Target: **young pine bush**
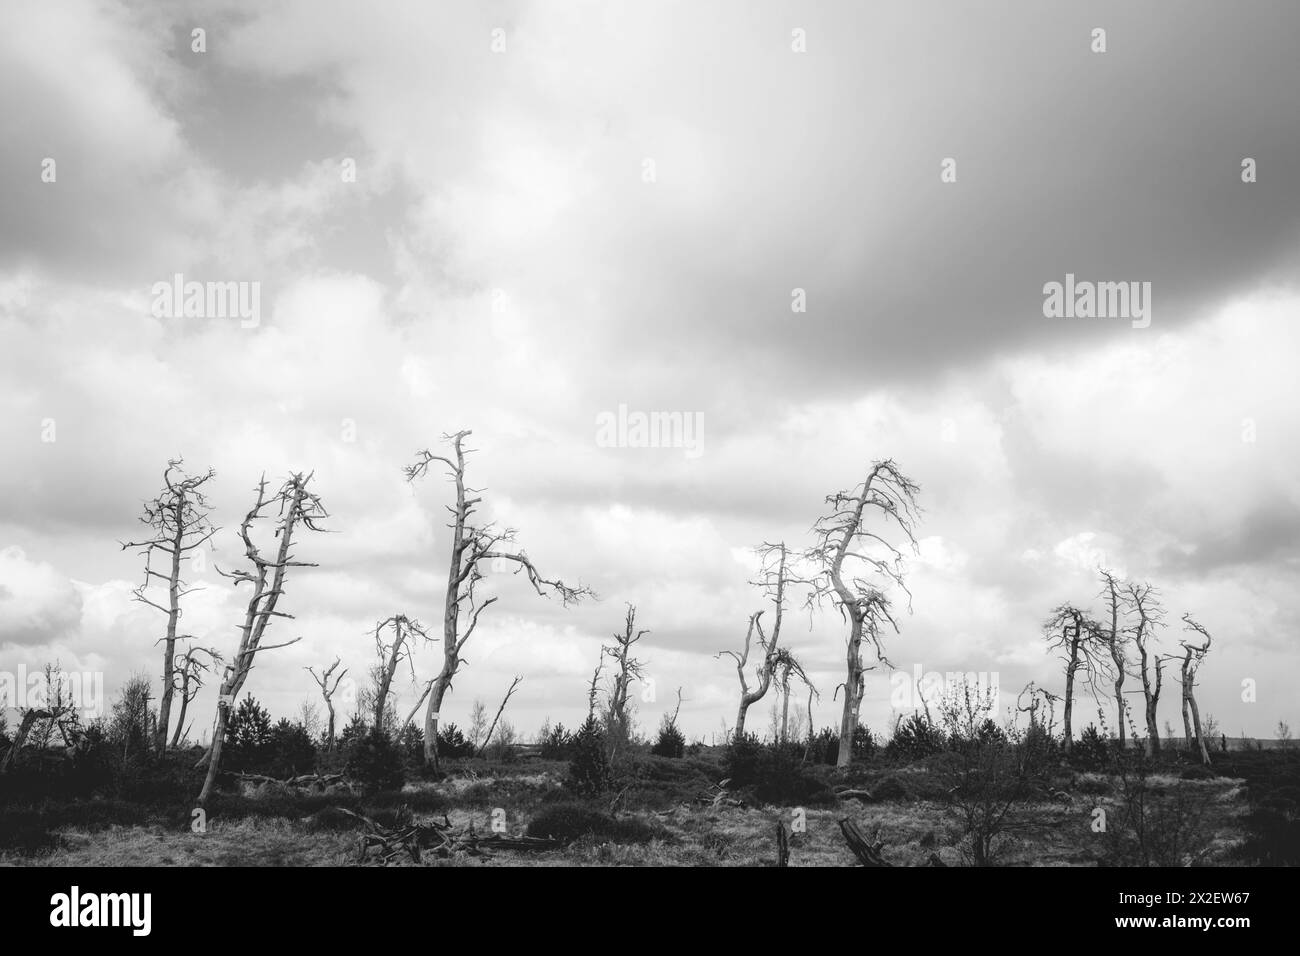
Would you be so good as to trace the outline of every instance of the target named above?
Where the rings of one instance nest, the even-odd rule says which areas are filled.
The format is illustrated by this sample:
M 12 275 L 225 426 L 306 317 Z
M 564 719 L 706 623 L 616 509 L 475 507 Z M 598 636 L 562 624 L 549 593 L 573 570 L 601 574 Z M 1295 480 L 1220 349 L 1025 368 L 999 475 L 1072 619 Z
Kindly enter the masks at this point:
M 561 723 L 557 724 L 547 732 L 540 742 L 540 755 L 543 759 L 552 760 L 567 760 L 573 756 L 574 736 Z
M 530 822 L 526 831 L 529 836 L 556 839 L 567 843 L 585 836 L 590 836 L 616 843 L 645 843 L 659 835 L 658 829 L 645 821 L 631 817 L 616 819 L 607 813 L 582 804 L 569 802 L 552 804 L 542 809 Z
M 1110 750 L 1108 742 L 1093 724 L 1089 724 L 1082 733 L 1078 741 L 1074 742 L 1070 754 L 1070 762 L 1076 769 L 1086 772 L 1100 771 L 1109 764 Z
M 683 758 L 686 744 L 684 736 L 674 723 L 665 716 L 659 730 L 658 737 L 650 752 L 657 756 L 672 758 Z
M 764 745 L 751 733 L 734 738 L 723 757 L 723 775 L 730 780 L 729 789 L 746 789 L 760 802 L 771 804 L 807 804 L 823 802 L 830 798 L 826 784 L 807 772 L 802 761 L 802 748 L 797 745 Z
M 475 748 L 471 742 L 465 738 L 463 734 L 454 722 L 449 722 L 438 729 L 438 753 L 440 758 L 449 759 L 467 758 L 473 756 L 475 752 Z
M 311 772 L 316 764 L 316 749 L 309 733 L 303 725 L 283 718 L 273 726 L 267 743 L 255 764 L 258 771 L 279 779 L 283 779 Z
M 345 749 L 345 775 L 357 782 L 368 792 L 400 789 L 404 782 L 402 754 L 397 744 L 387 735 L 380 731 L 371 731 L 363 736 L 350 740 Z
M 267 749 L 272 739 L 272 725 L 269 712 L 249 693 L 238 705 L 230 717 L 227 724 L 223 764 L 226 770 L 257 772 L 253 769 L 265 758 Z M 110 738 L 114 737 L 110 730 Z
M 595 796 L 605 791 L 611 783 L 611 774 L 604 735 L 594 717 L 589 717 L 573 738 L 573 755 L 570 762 L 569 776 L 566 784 L 569 789 L 583 796 Z
M 890 758 L 910 763 L 944 751 L 947 745 L 944 735 L 937 726 L 920 714 L 913 714 L 899 724 L 892 738 L 886 748 L 886 753 Z

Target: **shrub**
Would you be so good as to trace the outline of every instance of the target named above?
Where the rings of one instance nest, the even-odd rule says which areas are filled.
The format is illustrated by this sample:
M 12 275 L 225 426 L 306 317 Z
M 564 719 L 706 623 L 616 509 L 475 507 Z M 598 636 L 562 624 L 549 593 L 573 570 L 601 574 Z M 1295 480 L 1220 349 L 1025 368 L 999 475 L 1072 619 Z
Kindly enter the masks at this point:
M 907 800 L 910 796 L 908 789 L 896 776 L 891 774 L 882 778 L 871 790 L 872 800 L 880 802 L 899 802 Z
M 29 855 L 59 847 L 62 842 L 58 835 L 50 831 L 49 825 L 43 814 L 32 810 L 9 810 L 0 815 L 0 850 L 9 850 L 21 855 Z
M 249 694 L 238 705 L 228 719 L 223 754 L 223 769 L 234 771 L 251 771 L 264 755 L 263 750 L 270 744 L 272 728 L 269 712 Z
M 474 756 L 476 749 L 471 741 L 467 740 L 454 722 L 449 722 L 439 727 L 437 738 L 437 746 L 439 757 L 447 759 L 460 759 Z
M 1018 745 L 1000 739 L 988 742 L 972 739 L 957 742 L 952 750 L 936 758 L 935 779 L 949 794 L 949 815 L 956 820 L 961 837 L 959 850 L 967 863 L 974 866 L 991 866 L 1006 848 L 1011 834 L 1031 824 L 1029 805 L 1044 782 L 1043 767 Z
M 398 736 L 398 745 L 408 771 L 417 772 L 424 767 L 424 732 L 412 722 L 406 725 Z
M 587 836 L 618 843 L 644 843 L 662 834 L 659 829 L 638 818 L 616 819 L 609 814 L 581 803 L 569 802 L 547 804 L 530 822 L 526 831 L 529 836 L 556 839 L 566 843 Z
M 573 756 L 574 736 L 558 722 L 542 739 L 540 745 L 540 755 L 543 759 L 554 760 L 567 760 Z
M 1109 816 L 1105 835 L 1108 864 L 1124 866 L 1186 866 L 1198 861 L 1209 849 L 1213 836 L 1207 821 L 1211 797 L 1199 786 L 1183 784 L 1167 789 L 1153 785 L 1149 777 L 1156 769 L 1155 762 L 1139 749 L 1130 753 L 1118 754 L 1116 761 L 1118 806 Z
M 349 743 L 366 736 L 369 732 L 369 725 L 360 714 L 354 714 L 348 723 L 344 726 L 337 739 L 336 746 L 340 751 L 344 751 Z
M 809 761 L 813 763 L 834 765 L 837 761 L 838 755 L 838 731 L 831 727 L 826 727 L 817 733 L 810 736 L 808 747 L 808 753 Z
M 685 750 L 685 738 L 676 725 L 665 717 L 659 731 L 657 740 L 650 750 L 653 755 L 674 758 L 681 758 Z
M 566 784 L 569 789 L 584 796 L 595 796 L 605 791 L 610 786 L 611 774 L 604 737 L 594 717 L 589 717 L 573 738 L 573 754 Z
M 825 783 L 808 773 L 803 765 L 801 750 L 797 745 L 763 745 L 752 733 L 734 738 L 724 755 L 723 768 L 732 788 L 748 790 L 759 802 L 793 804 L 825 802 L 833 798 Z
M 263 751 L 254 762 L 259 772 L 278 778 L 287 778 L 310 772 L 315 768 L 317 752 L 306 726 L 282 718 L 271 730 L 269 739 Z
M 1110 748 L 1107 740 L 1102 737 L 1095 725 L 1089 724 L 1082 733 L 1078 741 L 1074 742 L 1070 752 L 1070 763 L 1077 769 L 1083 771 L 1097 771 L 1108 765 L 1110 754 Z
M 378 731 L 371 731 L 364 736 L 349 741 L 345 753 L 345 774 L 359 783 L 368 792 L 399 789 L 404 784 L 404 776 L 401 753 L 398 747 L 388 735 Z
M 890 758 L 906 762 L 916 761 L 941 752 L 946 749 L 947 742 L 941 730 L 927 718 L 920 714 L 913 714 L 898 725 L 893 736 L 886 748 L 886 753 Z

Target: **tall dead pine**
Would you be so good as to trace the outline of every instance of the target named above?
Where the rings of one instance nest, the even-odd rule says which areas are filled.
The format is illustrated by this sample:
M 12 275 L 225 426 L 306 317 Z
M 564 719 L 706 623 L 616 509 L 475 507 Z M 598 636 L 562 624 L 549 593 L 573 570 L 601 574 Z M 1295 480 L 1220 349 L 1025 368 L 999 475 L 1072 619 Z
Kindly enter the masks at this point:
M 426 449 L 419 452 L 415 462 L 404 469 L 406 480 L 412 482 L 427 475 L 431 467 L 442 464 L 454 486 L 455 504 L 446 508 L 452 517 L 450 525 L 452 532 L 443 617 L 443 665 L 430 685 L 424 725 L 424 753 L 426 763 L 436 770 L 438 766 L 437 733 L 442 705 L 456 675 L 465 662 L 460 653 L 476 628 L 481 613 L 497 599 L 496 595 L 481 601 L 475 586 L 484 578 L 480 565 L 495 561 L 514 566 L 514 574 L 522 573 L 538 595 L 558 594 L 565 606 L 595 594 L 587 587 L 566 585 L 562 580 L 545 578 L 521 549 L 515 548 L 516 530 L 475 522 L 474 515 L 482 499 L 478 490 L 469 487 L 466 480 L 466 457 L 473 451 L 464 446 L 471 431 L 465 430 L 443 438 L 452 447 L 449 455 L 437 455 Z
M 273 619 L 294 617 L 276 608 L 283 594 L 288 569 L 294 567 L 316 567 L 314 563 L 295 560 L 292 548 L 297 530 L 322 531 L 319 522 L 328 516 L 318 496 L 308 490 L 312 474 L 294 473 L 275 494 L 268 494 L 265 476 L 259 482 L 256 501 L 241 523 L 240 534 L 251 569 L 220 573 L 240 585 L 247 584 L 252 589 L 240 629 L 239 649 L 225 669 L 220 688 L 212 743 L 207 758 L 207 774 L 197 802 L 200 807 L 208 800 L 217 777 L 227 728 L 235 700 L 248 677 L 260 652 L 296 643 L 300 638 L 273 645 L 262 644 L 266 629 Z M 274 557 L 267 558 L 253 539 L 253 526 L 272 505 L 278 505 L 278 520 L 275 533 L 278 543 Z
M 828 599 L 850 626 L 846 644 L 846 674 L 837 766 L 848 767 L 852 760 L 852 742 L 857 727 L 864 687 L 863 643 L 868 641 L 878 662 L 888 665 L 882 633 L 886 627 L 899 631 L 891 610 L 891 600 L 882 588 L 897 587 L 910 597 L 904 581 L 903 551 L 885 536 L 892 530 L 900 533 L 906 546 L 916 552 L 915 531 L 920 512 L 915 499 L 920 489 L 890 460 L 874 462 L 861 484 L 826 497 L 830 510 L 814 524 L 815 545 L 806 552 L 803 559 L 814 569 L 808 601 L 811 608 Z
M 165 751 L 177 676 L 175 657 L 178 623 L 182 615 L 181 599 L 198 589 L 187 584 L 182 577 L 182 560 L 210 539 L 217 529 L 209 521 L 210 507 L 204 496 L 203 486 L 215 476 L 213 470 L 192 477 L 184 473 L 181 459 L 169 460 L 163 474 L 163 490 L 146 504 L 140 521 L 152 530 L 152 535 L 143 541 L 122 543 L 122 549 L 135 548 L 145 557 L 144 581 L 134 592 L 134 599 L 167 615 L 164 636 L 158 641 L 163 645 L 162 686 L 153 745 L 158 754 Z M 150 586 L 156 583 L 166 588 L 166 596 L 162 604 L 150 597 Z M 162 571 L 154 565 L 155 555 L 161 555 L 164 563 Z

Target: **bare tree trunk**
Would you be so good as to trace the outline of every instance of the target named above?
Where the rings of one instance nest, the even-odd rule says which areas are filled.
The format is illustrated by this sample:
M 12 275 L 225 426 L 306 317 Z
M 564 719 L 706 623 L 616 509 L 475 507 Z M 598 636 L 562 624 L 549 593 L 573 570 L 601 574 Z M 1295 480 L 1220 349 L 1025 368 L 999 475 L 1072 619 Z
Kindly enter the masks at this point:
M 1191 709 L 1196 740 L 1199 748 L 1202 764 L 1206 766 L 1210 766 L 1211 762 L 1207 745 L 1202 729 L 1198 706 L 1193 695 L 1189 695 L 1188 699 Z
M 506 693 L 483 740 L 482 747 L 478 748 L 480 753 L 484 752 L 491 740 L 492 735 L 504 709 L 522 679 L 522 676 L 516 676 Z
M 249 674 L 259 652 L 296 643 L 300 637 L 281 644 L 264 646 L 261 642 L 267 626 L 274 617 L 292 618 L 290 614 L 275 610 L 283 593 L 286 574 L 289 567 L 315 567 L 312 563 L 293 560 L 291 550 L 295 530 L 301 525 L 312 531 L 321 530 L 315 523 L 327 515 L 318 497 L 306 490 L 312 476 L 299 473 L 291 476 L 273 498 L 267 499 L 265 476 L 259 483 L 257 501 L 242 523 L 240 533 L 252 571 L 238 571 L 227 575 L 238 583 L 249 583 L 252 589 L 241 631 L 240 646 L 231 664 L 226 669 L 220 686 L 213 742 L 207 758 L 207 774 L 197 802 L 201 808 L 209 798 L 218 774 L 230 709 Z M 252 524 L 273 501 L 280 502 L 281 516 L 276 532 L 279 542 L 275 559 L 266 560 L 252 538 Z
M 169 579 L 169 605 L 163 651 L 162 692 L 159 702 L 155 748 L 159 754 L 165 753 L 174 688 L 175 652 L 178 619 L 180 612 L 180 572 L 186 526 L 184 520 L 185 498 L 177 497 L 174 507 L 175 534 L 172 541 L 171 568 Z
M 182 460 L 172 459 L 163 472 L 163 490 L 145 505 L 141 521 L 153 530 L 153 536 L 146 541 L 122 543 L 122 548 L 138 548 L 145 557 L 145 581 L 134 593 L 134 599 L 165 613 L 167 620 L 163 643 L 162 690 L 156 724 L 151 733 L 153 748 L 161 755 L 167 750 L 172 704 L 175 690 L 177 625 L 181 612 L 181 600 L 190 590 L 181 579 L 181 564 L 183 556 L 206 543 L 217 530 L 208 521 L 209 507 L 204 496 L 203 485 L 215 476 L 211 468 L 204 475 L 188 476 L 181 470 Z M 146 594 L 153 579 L 166 580 L 168 596 L 166 606 L 151 600 Z M 155 551 L 168 555 L 170 566 L 167 574 L 153 570 L 150 563 Z
M 1126 706 L 1123 694 L 1127 665 L 1124 636 L 1119 627 L 1120 604 L 1119 583 L 1111 571 L 1103 569 L 1099 572 L 1103 582 L 1103 594 L 1106 598 L 1111 618 L 1108 647 L 1115 670 L 1114 689 L 1116 704 L 1118 725 L 1117 732 L 1120 749 L 1124 751 L 1126 744 Z
M 1211 762 L 1200 719 L 1199 711 L 1194 694 L 1196 671 L 1211 647 L 1212 639 L 1208 630 L 1193 619 L 1190 614 L 1184 613 L 1183 618 L 1185 628 L 1204 637 L 1204 644 L 1199 647 L 1186 641 L 1182 642 L 1185 652 L 1183 672 L 1184 719 L 1186 723 L 1186 712 L 1190 709 L 1195 736 L 1203 765 L 1209 766 Z
M 1072 650 L 1072 657 L 1066 669 L 1066 678 L 1063 723 L 1063 750 L 1068 753 L 1071 749 L 1073 736 L 1072 729 L 1072 717 L 1075 673 L 1079 664 L 1077 656 L 1078 639 L 1071 642 Z
M 594 593 L 585 586 L 569 587 L 561 580 L 544 579 L 523 551 L 499 550 L 500 545 L 514 543 L 514 530 L 470 523 L 470 519 L 482 498 L 467 496 L 464 440 L 472 432 L 464 431 L 443 437 L 453 445 L 454 458 L 432 454 L 427 449 L 420 452 L 415 463 L 403 469 L 408 482 L 424 476 L 435 461 L 445 465 L 455 484 L 456 496 L 452 525 L 453 533 L 444 604 L 443 634 L 444 658 L 442 669 L 433 684 L 425 717 L 424 755 L 426 764 L 436 772 L 439 768 L 437 731 L 442 704 L 463 661 L 459 654 L 475 629 L 480 613 L 498 599 L 494 596 L 478 604 L 475 597 L 475 583 L 483 577 L 478 567 L 482 561 L 500 561 L 514 563 L 539 596 L 552 591 L 559 594 L 566 606 Z M 462 634 L 459 627 L 462 611 L 467 617 L 467 626 Z
M 772 650 L 763 635 L 759 620 L 763 612 L 759 611 L 751 615 L 743 655 L 738 656 L 731 652 L 724 652 L 737 659 L 737 672 L 739 676 L 742 690 L 739 702 L 735 727 L 733 733 L 735 740 L 744 737 L 747 712 L 750 706 L 762 699 L 770 687 L 772 672 L 770 661 Z M 760 668 L 759 677 L 760 684 L 754 690 L 749 689 L 744 671 L 747 662 L 752 638 L 756 628 L 758 629 L 760 644 L 764 651 L 764 661 Z
M 189 682 L 187 677 L 182 686 L 181 699 L 181 703 L 174 733 L 170 745 L 171 750 L 177 748 L 182 737 L 186 714 L 189 702 L 188 690 Z
M 49 712 L 44 710 L 29 710 L 24 711 L 21 721 L 14 738 L 4 758 L 0 763 L 0 774 L 8 772 L 25 743 L 32 727 L 37 719 L 53 719 L 53 715 Z
M 1145 701 L 1145 716 L 1148 735 L 1147 746 L 1148 754 L 1153 756 L 1161 751 L 1161 743 L 1157 716 L 1158 708 L 1158 702 L 1161 691 L 1162 677 L 1162 661 L 1156 657 L 1155 664 L 1156 681 L 1153 689 L 1149 689 Z M 1144 668 L 1146 654 L 1143 650 Z M 1144 677 L 1144 685 L 1148 683 Z
M 880 633 L 886 623 L 897 633 L 898 628 L 890 611 L 890 601 L 881 589 L 867 583 L 859 569 L 863 567 L 881 579 L 905 590 L 901 552 L 879 533 L 867 529 L 864 521 L 868 509 L 902 533 L 913 550 L 917 547 L 914 530 L 917 514 L 915 496 L 919 489 L 889 460 L 875 462 L 861 485 L 826 497 L 831 512 L 820 517 L 813 528 L 819 542 L 804 555 L 808 562 L 819 568 L 811 583 L 810 605 L 828 597 L 851 623 L 846 648 L 846 673 L 837 767 L 844 768 L 852 764 L 852 748 L 865 682 L 861 653 L 864 636 L 870 638 L 878 661 L 887 664 Z M 887 557 L 875 557 L 870 549 L 886 549 Z M 845 579 L 845 559 L 855 562 Z
M 839 747 L 837 758 L 837 767 L 844 768 L 850 766 L 852 761 L 852 745 L 858 722 L 861 698 L 864 686 L 863 667 L 860 654 L 863 627 L 861 618 L 855 613 L 852 618 L 850 637 L 847 654 L 847 673 L 841 724 Z
M 426 761 L 436 773 L 439 769 L 439 756 L 437 746 L 437 737 L 441 706 L 451 680 L 444 678 L 445 671 L 434 682 L 430 695 L 429 702 L 425 717 L 424 728 L 424 751 Z
M 198 807 L 204 807 L 209 798 L 219 772 L 220 762 L 228 724 L 229 706 L 224 704 L 219 704 L 212 743 L 207 756 L 207 769 L 204 782 L 197 801 Z M 226 687 L 224 682 L 220 691 L 224 694 Z
M 789 711 L 789 696 L 790 692 L 789 681 L 789 667 L 787 666 L 785 670 L 782 685 L 782 705 L 780 731 L 781 743 L 784 744 L 788 742 Z

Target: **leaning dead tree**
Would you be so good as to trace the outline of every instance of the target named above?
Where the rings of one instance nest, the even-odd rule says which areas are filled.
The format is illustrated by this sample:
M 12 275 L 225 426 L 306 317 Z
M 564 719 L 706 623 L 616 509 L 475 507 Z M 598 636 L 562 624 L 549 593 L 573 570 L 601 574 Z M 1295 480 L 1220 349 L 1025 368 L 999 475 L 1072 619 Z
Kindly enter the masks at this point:
M 473 451 L 464 447 L 469 429 L 443 437 L 451 446 L 450 456 L 436 455 L 426 449 L 419 452 L 416 461 L 403 470 L 408 483 L 424 477 L 435 464 L 443 464 L 455 491 L 455 505 L 450 507 L 452 536 L 444 606 L 443 633 L 443 666 L 430 686 L 424 728 L 424 760 L 436 770 L 438 766 L 437 731 L 442 704 L 460 667 L 466 663 L 460 654 L 476 627 L 481 613 L 497 599 L 496 595 L 480 601 L 475 592 L 476 584 L 484 577 L 479 568 L 483 562 L 500 561 L 515 565 L 514 574 L 523 573 L 538 595 L 558 594 L 565 606 L 595 595 L 590 589 L 580 585 L 571 588 L 561 580 L 544 578 L 523 551 L 515 546 L 516 530 L 475 522 L 474 515 L 481 500 L 480 491 L 466 484 L 466 456 Z
M 1187 612 L 1182 618 L 1186 630 L 1198 635 L 1200 639 L 1184 640 L 1180 642 L 1184 650 L 1184 656 L 1181 663 L 1182 713 L 1187 744 L 1190 752 L 1193 745 L 1193 732 L 1202 763 L 1207 766 L 1211 763 L 1197 704 L 1194 695 L 1196 672 L 1210 648 L 1212 640 L 1208 630 L 1192 618 Z
M 214 649 L 189 645 L 184 655 L 179 658 L 174 671 L 175 690 L 180 699 L 180 709 L 170 747 L 175 750 L 186 735 L 185 719 L 189 704 L 196 697 L 204 682 L 204 676 L 217 664 L 223 661 L 221 655 Z
M 777 666 L 779 651 L 779 642 L 785 604 L 785 593 L 789 580 L 788 565 L 789 553 L 783 541 L 777 544 L 765 544 L 756 550 L 761 557 L 760 579 L 749 583 L 759 586 L 773 603 L 774 615 L 772 633 L 770 638 L 764 631 L 761 619 L 764 611 L 755 612 L 750 617 L 742 652 L 722 651 L 714 656 L 719 660 L 724 654 L 734 659 L 741 690 L 734 735 L 738 739 L 744 736 L 747 710 L 763 698 L 771 687 Z M 753 670 L 757 683 L 752 688 L 749 684 L 746 672 L 755 636 L 762 656 Z
M 1098 625 L 1087 618 L 1081 610 L 1069 604 L 1062 604 L 1054 610 L 1044 626 L 1049 649 L 1059 651 L 1065 663 L 1065 688 L 1063 714 L 1063 749 L 1070 751 L 1073 740 L 1072 715 L 1076 681 L 1081 669 L 1084 683 L 1093 689 L 1095 696 L 1097 679 L 1106 667 L 1105 650 Z
M 1103 632 L 1102 637 L 1112 661 L 1113 688 L 1116 703 L 1119 745 L 1122 751 L 1126 745 L 1126 732 L 1127 716 L 1123 690 L 1129 664 L 1127 657 L 1128 636 L 1126 631 L 1120 627 L 1121 601 L 1121 581 L 1107 569 L 1098 569 L 1103 585 L 1100 596 L 1105 600 L 1109 618 L 1109 628 Z
M 68 724 L 78 725 L 78 713 L 73 696 L 66 686 L 61 666 L 57 662 L 45 665 L 42 673 L 44 690 L 42 705 L 37 707 L 20 708 L 20 721 L 13 740 L 0 763 L 0 775 L 9 772 L 30 736 L 34 735 L 37 750 L 44 750 L 55 729 L 59 730 L 65 745 L 71 747 L 75 734 L 70 734 Z
M 1146 750 L 1149 755 L 1153 755 L 1161 749 L 1157 716 L 1159 699 L 1162 689 L 1164 657 L 1155 651 L 1155 631 L 1164 625 L 1163 610 L 1151 585 L 1130 582 L 1125 584 L 1123 597 L 1126 614 L 1133 622 L 1128 628 L 1138 655 L 1138 667 L 1144 699 L 1144 714 L 1147 731 Z
M 122 543 L 122 549 L 136 548 L 145 559 L 144 581 L 133 593 L 135 599 L 167 615 L 164 635 L 159 641 L 163 646 L 162 694 L 159 700 L 157 727 L 153 744 L 157 753 L 165 752 L 175 687 L 175 650 L 182 598 L 198 589 L 187 584 L 182 578 L 181 565 L 185 556 L 207 542 L 217 530 L 209 521 L 210 507 L 204 496 L 203 485 L 215 476 L 212 468 L 200 475 L 188 476 L 182 469 L 183 459 L 170 459 L 163 473 L 163 490 L 145 505 L 140 521 L 152 530 L 152 535 L 143 541 Z M 148 597 L 150 586 L 155 582 L 166 588 L 165 604 Z M 163 570 L 154 566 L 155 554 L 162 557 Z
M 241 523 L 240 534 L 251 570 L 219 572 L 239 585 L 248 584 L 252 589 L 240 629 L 240 644 L 237 652 L 225 670 L 220 687 L 212 743 L 207 756 L 207 774 L 197 802 L 200 807 L 207 801 L 217 777 L 229 718 L 236 699 L 254 665 L 258 653 L 296 643 L 300 638 L 273 645 L 263 645 L 262 641 L 267 627 L 274 618 L 293 618 L 291 614 L 277 610 L 289 567 L 317 567 L 314 563 L 295 560 L 292 550 L 295 533 L 301 528 L 311 531 L 323 531 L 319 524 L 328 515 L 318 496 L 307 489 L 313 474 L 293 473 L 275 494 L 269 494 L 265 476 L 259 482 L 256 501 Z M 271 506 L 279 506 L 275 535 L 279 543 L 273 558 L 266 557 L 253 539 L 253 526 Z
M 334 707 L 332 698 L 343 678 L 348 673 L 346 668 L 330 681 L 334 671 L 339 667 L 341 661 L 337 656 L 335 661 L 318 676 L 312 667 L 306 668 L 320 688 L 327 711 L 326 749 L 330 752 L 334 750 L 336 720 Z
M 1017 696 L 1016 712 L 1027 713 L 1031 730 L 1040 729 L 1050 737 L 1054 735 L 1055 713 L 1055 704 L 1060 698 L 1030 681 Z M 1047 718 L 1045 719 L 1038 713 L 1042 707 L 1047 709 Z M 1024 702 L 1027 696 L 1028 702 Z
M 631 682 L 642 678 L 644 662 L 632 656 L 632 648 L 649 631 L 645 629 L 635 630 L 636 607 L 628 603 L 625 618 L 624 632 L 613 634 L 613 644 L 602 646 L 602 657 L 608 657 L 613 663 L 614 673 L 606 713 L 606 735 L 610 750 L 610 760 L 614 759 L 620 747 L 629 742 L 631 719 L 629 700 Z
M 404 614 L 396 614 L 375 625 L 374 637 L 378 664 L 373 674 L 374 680 L 373 706 L 374 710 L 374 729 L 383 730 L 385 711 L 394 676 L 400 664 L 404 661 L 412 668 L 411 676 L 414 681 L 414 673 L 411 655 L 416 638 L 428 640 L 428 636 L 423 626 L 417 620 L 409 618 Z M 384 631 L 391 631 L 391 641 L 384 641 Z
M 789 740 L 789 709 L 792 677 L 796 678 L 810 691 L 809 710 L 811 714 L 811 699 L 816 691 L 799 661 L 787 648 L 779 648 L 776 665 L 779 676 L 777 680 L 777 689 L 781 702 L 779 730 L 779 742 L 785 745 Z M 813 733 L 810 720 L 808 733 Z
M 808 602 L 810 609 L 829 599 L 850 625 L 846 648 L 846 680 L 837 765 L 844 768 L 852 762 L 852 740 L 857 727 L 864 686 L 863 641 L 869 641 L 878 662 L 888 665 L 881 634 L 887 625 L 897 634 L 898 628 L 890 610 L 890 600 L 877 585 L 900 588 L 911 600 L 904 581 L 903 552 L 884 536 L 891 527 L 900 532 L 911 550 L 916 551 L 915 527 L 920 514 L 915 498 L 920 489 L 890 460 L 874 462 L 862 484 L 826 497 L 831 512 L 820 517 L 813 528 L 816 543 L 804 556 L 814 570 Z M 873 517 L 884 525 L 879 531 L 871 529 Z
M 486 750 L 498 723 L 505 708 L 513 694 L 522 680 L 523 677 L 516 675 L 502 700 L 500 705 L 487 732 L 482 741 L 482 745 L 478 749 L 480 753 Z

